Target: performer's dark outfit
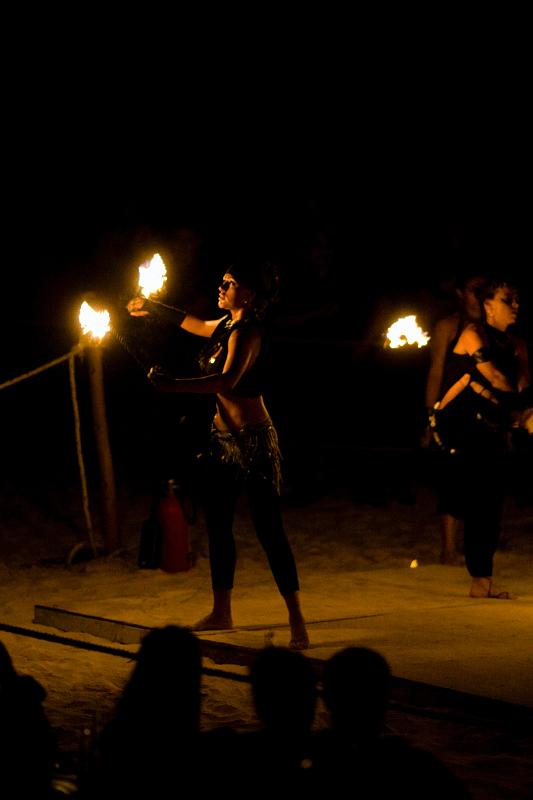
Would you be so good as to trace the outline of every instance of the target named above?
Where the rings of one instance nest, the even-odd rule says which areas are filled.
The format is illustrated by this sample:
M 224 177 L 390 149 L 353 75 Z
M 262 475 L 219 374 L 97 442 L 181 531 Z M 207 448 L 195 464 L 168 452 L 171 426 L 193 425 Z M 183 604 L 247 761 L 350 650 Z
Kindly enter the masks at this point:
M 456 459 L 450 454 L 449 449 L 439 453 L 439 485 L 436 511 L 438 515 L 447 514 L 455 518 L 459 518 L 456 512 L 457 507 L 455 479 Z M 460 313 L 456 332 L 449 344 L 446 351 L 443 379 L 443 384 L 447 389 L 449 385 L 448 378 L 451 378 L 452 370 L 450 363 L 450 359 L 453 363 L 455 358 L 462 358 L 453 353 L 453 351 L 462 333 L 467 322 L 466 318 Z M 451 379 L 451 384 L 455 381 Z
M 283 527 L 280 505 L 281 458 L 276 430 L 269 419 L 263 424 L 246 426 L 237 431 L 220 431 L 213 426 L 211 430 L 210 445 L 207 455 L 207 480 L 205 510 L 208 535 L 212 585 L 215 590 L 232 590 L 236 561 L 236 551 L 233 533 L 233 521 L 237 499 L 242 490 L 246 491 L 255 530 L 268 559 L 276 583 L 281 594 L 286 595 L 299 590 L 299 583 L 293 554 Z M 261 328 L 261 350 L 255 361 L 232 390 L 233 395 L 258 398 L 263 392 L 266 370 L 266 350 L 264 330 L 252 315 L 231 325 L 231 317 L 222 320 L 210 338 L 209 343 L 200 355 L 199 364 L 203 374 L 219 373 L 226 359 L 229 335 L 236 329 L 254 326 Z
M 510 409 L 517 396 L 517 392 L 498 392 L 477 368 L 477 363 L 491 361 L 507 378 L 515 388 L 517 377 L 517 363 L 513 341 L 510 336 L 486 324 L 484 328 L 489 343 L 471 356 L 450 353 L 446 365 L 443 394 L 467 372 L 471 380 L 481 384 L 498 400 L 498 404 L 475 392 L 469 385 L 438 414 L 447 417 L 448 442 L 453 449 L 450 457 L 452 469 L 446 512 L 464 520 L 464 551 L 466 568 L 473 578 L 492 576 L 494 554 L 498 546 L 505 495 L 505 476 L 507 437 L 510 426 Z

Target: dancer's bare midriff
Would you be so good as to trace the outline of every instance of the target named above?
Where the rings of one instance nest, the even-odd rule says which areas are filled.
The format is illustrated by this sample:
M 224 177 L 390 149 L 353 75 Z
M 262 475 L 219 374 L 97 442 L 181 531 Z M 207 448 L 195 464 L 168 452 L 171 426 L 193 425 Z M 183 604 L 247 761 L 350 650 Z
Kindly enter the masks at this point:
M 259 425 L 269 421 L 270 418 L 262 396 L 254 397 L 244 397 L 226 394 L 217 394 L 217 409 L 214 418 L 213 423 L 218 430 L 223 431 L 235 431 L 251 425 Z

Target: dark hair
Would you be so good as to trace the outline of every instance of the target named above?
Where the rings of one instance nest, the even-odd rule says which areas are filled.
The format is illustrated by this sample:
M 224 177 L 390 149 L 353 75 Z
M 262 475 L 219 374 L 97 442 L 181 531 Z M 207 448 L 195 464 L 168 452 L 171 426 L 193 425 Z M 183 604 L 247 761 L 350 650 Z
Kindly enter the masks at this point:
M 349 646 L 336 653 L 327 660 L 322 674 L 323 694 L 325 703 L 336 725 L 352 727 L 372 724 L 378 729 L 382 728 L 391 688 L 391 671 L 387 660 L 382 654 L 372 648 Z
M 257 313 L 264 314 L 270 305 L 278 301 L 279 297 L 279 269 L 274 263 L 260 256 L 245 254 L 236 258 L 227 266 L 227 271 L 247 287 L 255 292 L 256 297 L 254 303 L 254 307 Z
M 496 291 L 500 288 L 506 287 L 510 289 L 518 290 L 519 287 L 517 279 L 511 275 L 492 274 L 487 277 L 487 279 L 482 289 L 480 295 L 481 303 L 485 300 L 494 298 Z
M 129 724 L 134 717 L 141 725 L 148 720 L 173 714 L 175 729 L 193 729 L 199 724 L 202 657 L 200 641 L 190 629 L 176 625 L 168 625 L 161 628 L 151 629 L 142 639 L 134 668 L 117 703 L 116 717 Z
M 277 646 L 268 646 L 258 652 L 250 668 L 250 678 L 252 693 L 257 714 L 265 725 L 287 732 L 310 728 L 313 721 L 317 696 L 315 671 L 310 661 L 300 652 Z

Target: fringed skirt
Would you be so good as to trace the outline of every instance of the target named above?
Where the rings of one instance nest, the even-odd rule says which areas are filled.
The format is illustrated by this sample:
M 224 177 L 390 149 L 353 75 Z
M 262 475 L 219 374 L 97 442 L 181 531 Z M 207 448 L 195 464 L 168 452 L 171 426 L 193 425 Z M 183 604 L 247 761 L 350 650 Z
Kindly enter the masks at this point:
M 262 424 L 245 426 L 236 432 L 220 431 L 213 426 L 211 430 L 209 454 L 210 459 L 217 463 L 234 467 L 237 473 L 236 477 L 244 479 L 259 478 L 271 482 L 279 495 L 281 483 L 281 456 L 276 429 L 270 420 Z

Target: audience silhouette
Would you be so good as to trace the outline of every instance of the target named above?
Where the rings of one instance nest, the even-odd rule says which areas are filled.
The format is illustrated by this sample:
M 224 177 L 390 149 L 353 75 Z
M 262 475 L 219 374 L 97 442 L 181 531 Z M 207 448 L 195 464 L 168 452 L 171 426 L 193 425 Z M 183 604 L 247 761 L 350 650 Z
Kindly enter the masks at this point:
M 91 768 L 81 792 L 83 797 L 94 798 L 165 797 L 174 795 L 186 779 L 185 774 L 196 775 L 195 765 L 198 757 L 201 696 L 201 651 L 199 639 L 188 629 L 172 625 L 152 630 L 142 639 L 138 654 L 138 659 L 118 701 L 113 718 L 106 724 L 96 740 Z
M 57 753 L 57 745 L 54 733 L 43 707 L 46 691 L 39 682 L 29 675 L 19 675 L 4 644 L 0 641 L 0 796 L 10 800 L 43 800 L 54 797 L 52 781 Z
M 311 786 L 310 780 L 312 735 L 317 696 L 317 678 L 310 660 L 300 652 L 277 646 L 268 646 L 257 653 L 250 669 L 250 677 L 252 698 L 260 726 L 258 730 L 240 734 L 236 739 L 232 768 L 234 784 L 237 775 L 238 787 L 237 796 L 250 796 L 252 786 L 254 795 L 271 795 L 282 787 L 286 791 L 308 792 Z
M 416 798 L 459 800 L 470 797 L 461 781 L 432 753 L 414 745 L 404 738 L 387 732 L 386 718 L 391 689 L 391 674 L 387 660 L 375 650 L 363 647 L 347 647 L 330 657 L 325 665 L 322 677 L 323 698 L 330 717 L 330 728 L 316 734 L 313 762 L 314 786 L 330 793 L 345 791 L 345 786 L 353 786 L 354 796 L 382 798 L 398 794 Z
M 468 800 L 471 796 L 464 785 L 437 756 L 389 730 L 386 722 L 391 694 L 391 671 L 386 658 L 374 649 L 351 646 L 340 650 L 326 661 L 321 674 L 322 698 L 329 722 L 318 730 L 319 675 L 312 661 L 300 651 L 270 645 L 256 653 L 249 672 L 251 694 L 259 727 L 251 731 L 238 733 L 231 727 L 200 731 L 202 658 L 200 641 L 190 629 L 172 625 L 150 631 L 142 640 L 134 668 L 118 700 L 115 712 L 96 738 L 86 772 L 79 776 L 78 796 L 84 800 L 139 797 L 172 798 L 196 781 L 196 794 L 212 796 L 217 791 L 230 791 L 234 797 L 271 797 L 278 789 L 301 796 L 324 797 L 351 790 L 355 796 L 380 798 L 399 794 L 437 800 Z M 1 797 L 47 800 L 54 797 L 53 778 L 57 749 L 53 733 L 42 706 L 45 690 L 33 677 L 17 674 L 5 646 L 0 643 L 0 739 Z

